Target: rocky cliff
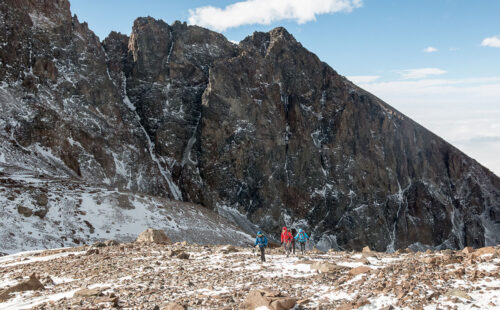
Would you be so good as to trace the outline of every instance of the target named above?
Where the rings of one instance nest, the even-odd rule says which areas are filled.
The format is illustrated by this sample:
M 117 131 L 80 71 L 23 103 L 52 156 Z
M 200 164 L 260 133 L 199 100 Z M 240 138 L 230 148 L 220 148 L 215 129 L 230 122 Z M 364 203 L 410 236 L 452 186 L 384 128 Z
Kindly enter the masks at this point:
M 95 185 L 196 203 L 217 211 L 251 233 L 259 226 L 273 236 L 283 224 L 307 228 L 320 248 L 338 247 L 359 249 L 366 244 L 379 251 L 413 247 L 459 248 L 469 245 L 477 247 L 500 242 L 500 179 L 475 161 L 376 97 L 357 87 L 307 50 L 282 27 L 266 33 L 257 32 L 235 45 L 218 33 L 177 22 L 171 25 L 151 18 L 137 18 L 129 36 L 113 32 L 101 42 L 88 27 L 71 14 L 68 0 L 7 0 L 0 3 L 0 106 L 0 166 L 19 167 L 53 177 L 62 177 Z

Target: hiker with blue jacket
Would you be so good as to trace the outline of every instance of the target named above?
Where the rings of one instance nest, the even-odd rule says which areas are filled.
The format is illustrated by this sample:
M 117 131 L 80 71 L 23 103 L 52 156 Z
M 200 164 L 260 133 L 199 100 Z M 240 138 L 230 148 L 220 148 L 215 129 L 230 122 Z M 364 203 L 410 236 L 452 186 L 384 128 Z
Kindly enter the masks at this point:
M 265 247 L 267 247 L 268 243 L 268 241 L 261 231 L 259 231 L 258 230 L 257 235 L 255 242 L 255 247 L 260 249 L 261 257 L 261 262 L 265 262 Z
M 294 239 L 298 241 L 300 245 L 300 247 L 302 254 L 303 255 L 305 251 L 305 247 L 306 243 L 309 239 L 309 236 L 301 229 L 299 229 L 299 231 L 297 234 Z

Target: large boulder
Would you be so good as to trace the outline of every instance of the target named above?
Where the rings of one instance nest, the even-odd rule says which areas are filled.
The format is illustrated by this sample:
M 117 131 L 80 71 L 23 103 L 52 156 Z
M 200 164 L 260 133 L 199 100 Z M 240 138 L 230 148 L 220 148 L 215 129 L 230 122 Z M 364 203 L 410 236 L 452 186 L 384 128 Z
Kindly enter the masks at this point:
M 333 263 L 327 262 L 314 262 L 311 266 L 311 270 L 317 270 L 318 272 L 325 273 L 332 273 L 336 272 L 345 268 L 337 265 Z
M 186 308 L 185 306 L 175 303 L 171 303 L 173 302 L 169 303 L 164 307 L 163 306 L 162 310 L 185 310 Z
M 95 289 L 89 289 L 85 288 L 79 290 L 74 293 L 73 297 L 90 297 L 97 296 L 101 295 L 101 290 L 97 288 Z
M 4 290 L 0 292 L 0 302 L 4 302 L 10 298 L 10 293 L 19 292 L 38 290 L 42 290 L 45 289 L 44 285 L 40 282 L 36 275 L 33 273 L 28 280 L 25 281 Z
M 143 232 L 137 237 L 136 242 L 141 243 L 147 243 L 166 244 L 170 244 L 171 240 L 168 238 L 163 230 L 158 230 L 150 228 Z
M 356 275 L 367 273 L 371 271 L 372 269 L 370 267 L 364 266 L 358 266 L 360 267 L 353 268 L 349 271 L 349 275 L 352 276 L 358 276 Z
M 232 245 L 227 245 L 223 247 L 220 250 L 221 253 L 223 254 L 227 254 L 231 253 L 238 252 L 238 249 Z
M 296 306 L 297 300 L 291 297 L 285 296 L 278 292 L 263 290 L 251 290 L 245 300 L 242 309 L 252 310 L 256 309 L 260 307 L 266 307 L 273 310 L 286 310 L 291 309 Z

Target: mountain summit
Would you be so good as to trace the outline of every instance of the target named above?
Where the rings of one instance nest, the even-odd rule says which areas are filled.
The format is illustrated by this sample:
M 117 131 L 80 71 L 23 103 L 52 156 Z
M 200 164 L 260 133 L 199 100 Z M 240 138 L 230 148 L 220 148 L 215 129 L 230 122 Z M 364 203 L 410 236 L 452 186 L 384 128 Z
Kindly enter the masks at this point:
M 305 227 L 319 248 L 361 249 L 365 245 L 380 251 L 391 251 L 401 248 L 458 248 L 500 243 L 500 179 L 475 161 L 373 95 L 359 88 L 306 49 L 283 28 L 276 28 L 267 33 L 257 32 L 235 45 L 218 33 L 177 21 L 172 25 L 149 17 L 136 19 L 130 36 L 112 32 L 102 43 L 87 25 L 71 14 L 68 0 L 19 1 L 7 0 L 0 3 L 0 105 L 0 166 L 4 174 L 22 170 L 84 183 L 90 186 L 157 196 L 198 204 L 216 211 L 252 234 L 259 227 L 273 235 L 284 225 Z M 23 202 L 14 194 L 2 200 L 6 207 L 2 217 L 19 216 L 18 205 Z M 46 211 L 52 214 L 65 211 L 56 207 L 56 197 L 48 184 Z M 33 231 L 44 232 L 43 218 L 31 219 Z M 14 238 L 2 220 L 0 238 L 5 241 Z M 88 240 L 105 238 L 95 233 L 85 235 Z M 69 239 L 62 244 L 73 245 Z

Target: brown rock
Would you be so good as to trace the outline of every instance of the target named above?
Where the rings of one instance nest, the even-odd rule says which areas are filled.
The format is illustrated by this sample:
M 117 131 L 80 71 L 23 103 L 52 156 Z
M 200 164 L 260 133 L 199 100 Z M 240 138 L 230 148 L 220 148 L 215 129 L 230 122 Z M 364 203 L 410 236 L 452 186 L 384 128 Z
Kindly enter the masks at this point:
M 107 246 L 114 246 L 119 245 L 119 242 L 115 240 L 108 240 L 104 241 L 104 244 Z
M 367 246 L 366 246 L 362 249 L 362 253 L 368 253 L 372 252 L 370 248 Z
M 89 249 L 86 253 L 86 255 L 95 255 L 101 253 L 98 251 L 100 250 L 96 248 L 93 248 Z
M 263 291 L 253 290 L 251 291 L 250 291 L 246 298 L 244 302 L 244 309 L 253 310 L 256 308 L 263 306 L 269 307 L 271 302 L 268 298 L 265 297 Z
M 363 257 L 358 260 L 358 261 L 366 265 L 370 265 L 371 264 L 370 261 L 365 257 Z
M 19 205 L 17 208 L 18 213 L 22 214 L 23 216 L 28 217 L 32 216 L 33 212 L 31 209 L 23 206 Z
M 311 270 L 316 270 L 322 273 L 331 273 L 344 269 L 344 267 L 339 266 L 335 264 L 328 262 L 313 262 L 315 263 L 311 264 Z
M 39 206 L 43 206 L 43 207 L 47 206 L 48 202 L 48 198 L 46 194 L 42 193 L 36 197 L 36 202 Z
M 137 243 L 147 243 L 166 244 L 170 244 L 171 240 L 168 238 L 163 230 L 157 230 L 149 228 L 138 236 L 136 240 Z
M 297 301 L 297 305 L 301 306 L 306 304 L 310 302 L 310 299 L 302 299 Z
M 243 304 L 244 309 L 252 310 L 256 308 L 265 306 L 273 310 L 287 310 L 293 308 L 297 303 L 297 299 L 286 296 L 282 296 L 280 292 L 276 291 L 268 290 L 251 290 Z
M 103 242 L 96 242 L 92 244 L 92 246 L 93 248 L 97 248 L 106 247 L 106 244 Z
M 185 252 L 180 252 L 182 253 L 179 253 L 176 257 L 180 259 L 189 259 L 190 255 L 189 254 Z
M 34 273 L 30 276 L 29 280 L 22 282 L 14 286 L 4 290 L 0 292 L 0 302 L 2 302 L 9 299 L 10 297 L 10 293 L 37 290 L 41 290 L 45 289 L 44 285 L 40 282 L 36 275 Z
M 221 253 L 226 254 L 231 253 L 238 252 L 238 248 L 237 250 L 234 246 L 230 245 L 225 245 L 227 246 L 222 247 L 220 251 Z
M 349 271 L 349 275 L 351 276 L 355 276 L 361 274 L 370 272 L 372 269 L 370 267 L 364 266 L 358 266 L 360 267 L 353 268 Z
M 34 212 L 33 214 L 41 219 L 44 219 L 46 215 L 48 212 L 48 208 L 44 207 L 44 208 L 39 209 Z
M 112 293 L 109 295 L 100 297 L 95 300 L 96 303 L 112 303 L 114 307 L 118 306 L 118 304 L 119 298 L 115 295 Z
M 477 249 L 474 252 L 474 256 L 478 257 L 487 254 L 495 254 L 496 252 L 495 248 L 490 246 L 491 247 L 485 247 Z
M 438 260 L 437 257 L 425 257 L 422 261 L 427 264 L 436 264 Z
M 462 253 L 466 254 L 470 254 L 474 252 L 474 249 L 472 247 L 468 246 L 469 247 L 465 247 L 462 251 Z
M 272 301 L 270 305 L 272 310 L 287 310 L 291 309 L 296 306 L 297 300 L 294 298 L 287 297 L 283 297 L 276 300 Z
M 365 297 L 360 297 L 362 298 L 357 299 L 356 304 L 356 308 L 359 308 L 365 305 L 370 304 L 369 300 Z
M 73 296 L 74 298 L 79 297 L 87 297 L 98 296 L 101 294 L 101 290 L 99 289 L 90 289 L 84 288 L 86 289 L 81 289 L 75 292 Z
M 452 298 L 453 297 L 458 297 L 463 298 L 468 300 L 472 300 L 472 297 L 465 292 L 465 291 L 458 289 L 449 289 L 445 294 L 445 296 Z
M 321 254 L 326 253 L 320 250 L 316 247 L 314 246 L 312 250 L 309 252 L 312 254 Z
M 185 310 L 186 308 L 186 307 L 177 303 L 168 303 L 167 305 L 162 308 L 162 310 Z

